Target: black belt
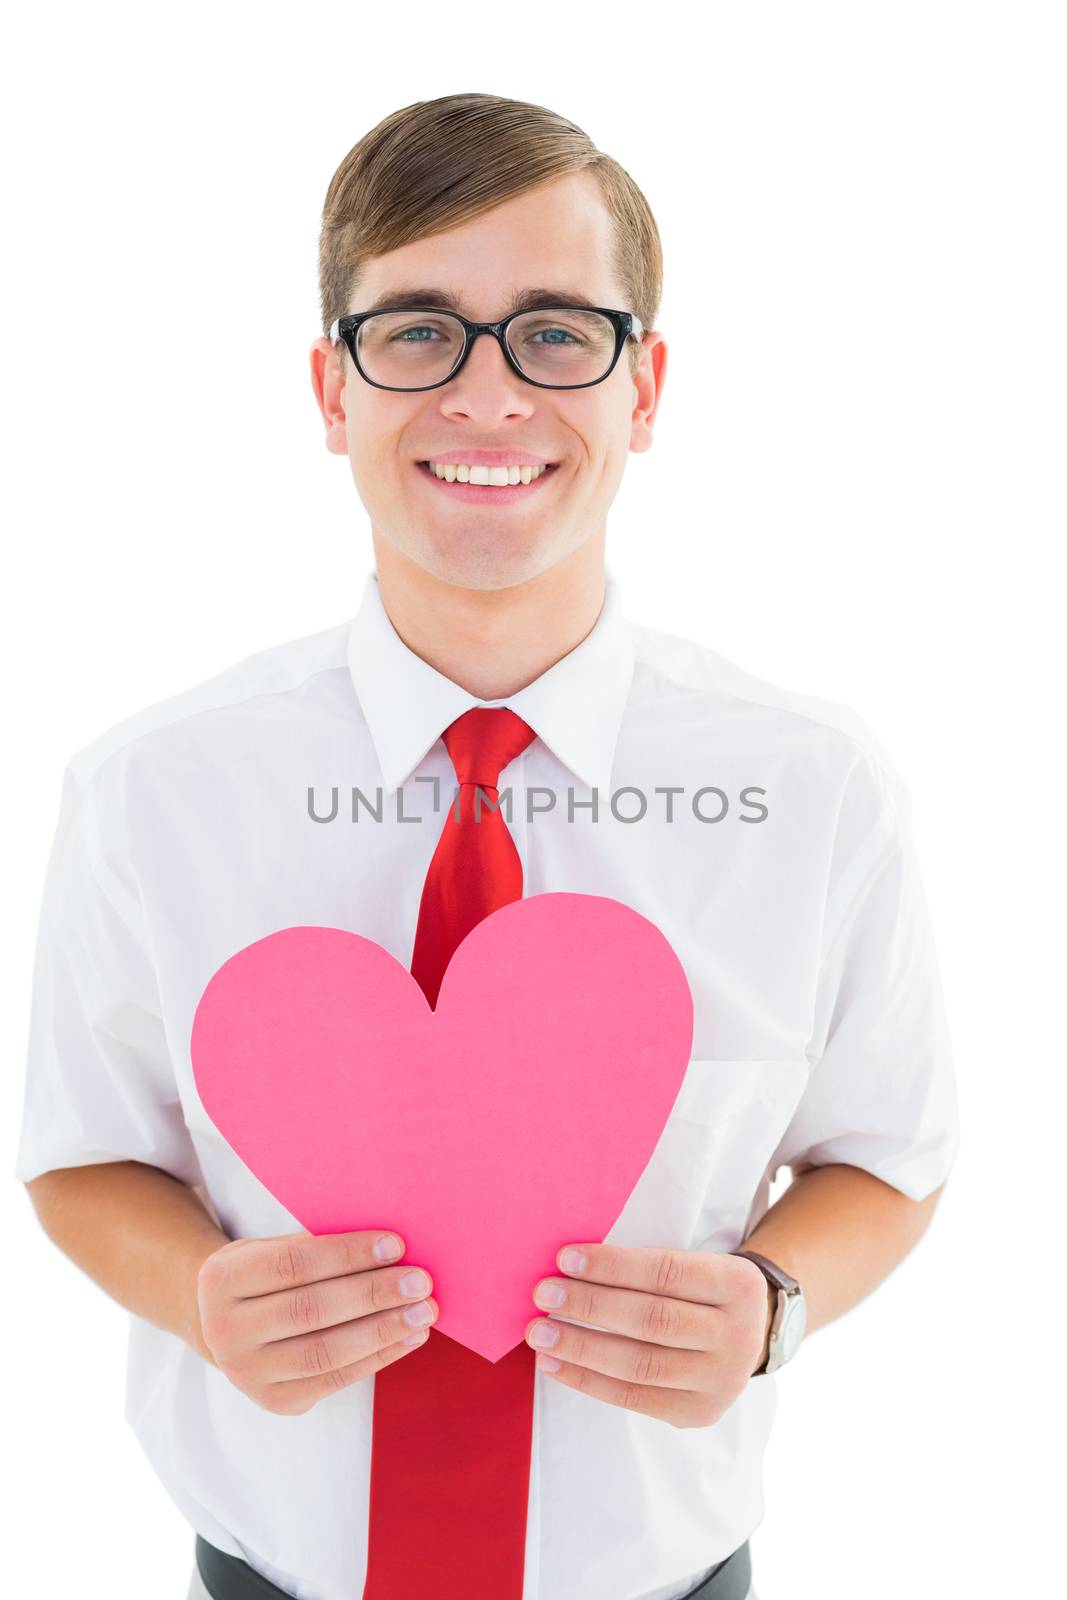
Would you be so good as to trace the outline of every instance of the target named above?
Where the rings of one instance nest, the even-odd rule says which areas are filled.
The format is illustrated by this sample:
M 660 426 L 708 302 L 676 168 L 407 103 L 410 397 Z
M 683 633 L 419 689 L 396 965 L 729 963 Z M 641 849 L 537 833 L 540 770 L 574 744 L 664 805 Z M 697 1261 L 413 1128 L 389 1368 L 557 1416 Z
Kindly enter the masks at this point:
M 293 1600 L 287 1591 L 274 1584 L 239 1557 L 219 1550 L 197 1533 L 195 1547 L 196 1563 L 203 1583 L 213 1600 Z M 695 1588 L 685 1593 L 679 1600 L 744 1600 L 751 1585 L 751 1562 L 749 1545 L 748 1540 L 721 1563 Z M 432 1593 L 432 1575 L 426 1583 L 427 1590 Z

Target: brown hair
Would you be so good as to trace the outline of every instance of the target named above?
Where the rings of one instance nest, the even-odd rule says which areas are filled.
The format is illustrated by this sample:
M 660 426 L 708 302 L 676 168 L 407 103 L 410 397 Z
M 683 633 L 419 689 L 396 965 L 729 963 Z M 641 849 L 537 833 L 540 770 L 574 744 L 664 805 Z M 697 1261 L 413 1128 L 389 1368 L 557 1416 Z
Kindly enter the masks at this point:
M 614 159 L 600 152 L 582 129 L 546 107 L 487 94 L 465 92 L 411 104 L 388 115 L 348 152 L 331 180 L 323 208 L 319 247 L 320 304 L 324 334 L 347 310 L 365 260 L 458 225 L 547 180 L 584 170 L 596 179 L 616 228 L 612 267 L 626 298 L 622 309 L 632 310 L 646 330 L 654 327 L 662 293 L 663 262 L 658 228 L 646 199 L 632 178 Z M 638 344 L 627 340 L 632 372 L 641 354 Z

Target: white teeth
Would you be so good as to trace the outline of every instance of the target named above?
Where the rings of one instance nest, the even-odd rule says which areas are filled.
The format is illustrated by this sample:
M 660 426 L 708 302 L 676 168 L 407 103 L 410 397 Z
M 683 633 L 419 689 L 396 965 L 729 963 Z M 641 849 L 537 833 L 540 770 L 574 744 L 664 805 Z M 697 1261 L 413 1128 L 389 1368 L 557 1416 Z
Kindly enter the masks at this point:
M 497 467 L 475 466 L 460 463 L 443 465 L 427 463 L 434 475 L 447 482 L 468 482 L 476 485 L 497 486 L 507 486 L 522 483 L 527 484 L 543 474 L 548 469 L 544 465 L 535 467 L 514 465 Z

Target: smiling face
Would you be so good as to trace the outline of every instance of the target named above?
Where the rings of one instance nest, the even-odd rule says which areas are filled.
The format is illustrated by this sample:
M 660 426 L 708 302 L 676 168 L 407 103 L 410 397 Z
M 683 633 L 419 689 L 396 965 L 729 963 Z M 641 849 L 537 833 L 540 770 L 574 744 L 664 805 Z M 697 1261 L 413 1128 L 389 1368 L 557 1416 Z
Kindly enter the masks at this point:
M 514 374 L 492 336 L 477 338 L 459 375 L 435 389 L 405 393 L 378 389 L 362 380 L 346 351 L 316 339 L 311 352 L 313 384 L 326 427 L 328 449 L 348 455 L 358 494 L 370 518 L 378 558 L 394 550 L 443 582 L 475 589 L 506 588 L 538 576 L 580 551 L 602 564 L 607 512 L 617 492 L 629 450 L 647 450 L 666 365 L 666 344 L 658 333 L 647 332 L 638 369 L 631 375 L 626 343 L 610 376 L 600 384 L 564 392 L 535 387 Z M 467 223 L 367 261 L 348 309 L 355 312 L 431 286 L 455 298 L 455 308 L 474 321 L 496 320 L 507 314 L 515 297 L 528 289 L 549 289 L 565 304 L 577 293 L 598 306 L 631 311 L 611 269 L 613 224 L 594 179 L 580 172 L 538 186 Z M 466 489 L 435 480 L 425 462 L 476 463 L 492 451 L 500 462 L 546 461 L 552 468 L 527 487 Z

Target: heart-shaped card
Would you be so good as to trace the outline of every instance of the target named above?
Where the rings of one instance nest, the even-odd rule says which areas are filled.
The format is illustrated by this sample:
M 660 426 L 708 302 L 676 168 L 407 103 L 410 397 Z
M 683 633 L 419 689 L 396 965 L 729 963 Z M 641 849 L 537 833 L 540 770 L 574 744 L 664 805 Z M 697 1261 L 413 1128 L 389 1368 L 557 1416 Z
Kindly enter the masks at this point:
M 444 975 L 435 1011 L 405 967 L 375 941 L 335 927 L 294 926 L 269 934 L 235 953 L 210 977 L 195 1011 L 191 1037 L 193 1072 L 202 1103 L 222 1135 L 266 1188 L 313 1235 L 376 1227 L 397 1231 L 406 1243 L 405 1261 L 430 1271 L 440 1314 L 434 1327 L 494 1363 L 520 1342 L 535 1308 L 530 1295 L 537 1278 L 557 1273 L 556 1252 L 567 1241 L 601 1241 L 611 1229 L 653 1153 L 682 1084 L 692 1045 L 693 1001 L 681 963 L 656 924 L 614 898 L 551 892 L 510 902 L 481 921 L 458 946 Z

